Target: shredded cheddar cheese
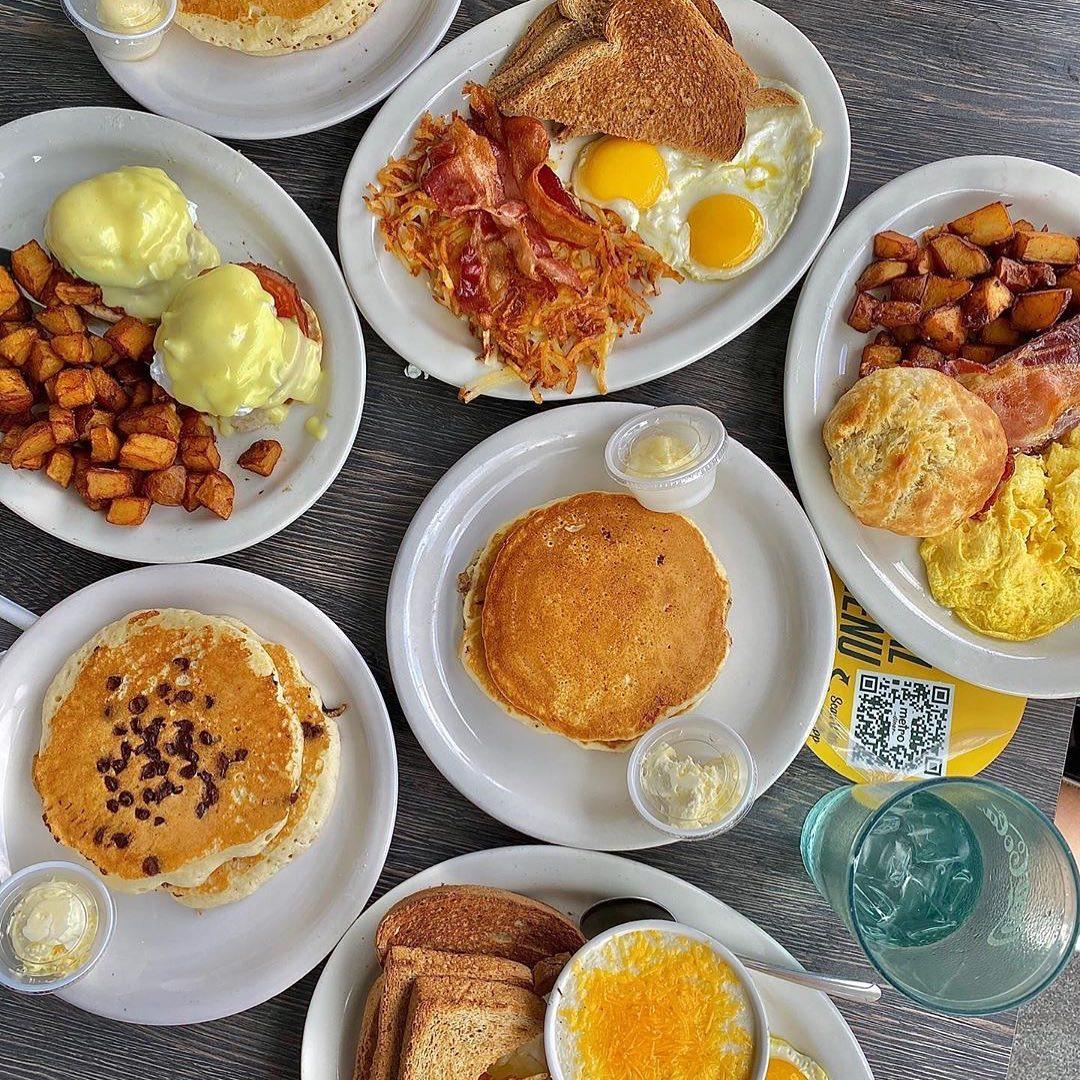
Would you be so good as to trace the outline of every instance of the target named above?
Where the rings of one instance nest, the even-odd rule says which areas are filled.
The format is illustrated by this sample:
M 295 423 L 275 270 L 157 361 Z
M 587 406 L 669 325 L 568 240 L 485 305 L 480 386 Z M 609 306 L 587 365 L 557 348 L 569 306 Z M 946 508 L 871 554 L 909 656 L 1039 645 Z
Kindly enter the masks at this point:
M 562 1006 L 563 1022 L 569 1035 L 577 1080 L 748 1080 L 753 1058 L 753 1023 L 746 994 L 732 968 L 705 943 L 652 930 L 617 935 L 583 963 Z

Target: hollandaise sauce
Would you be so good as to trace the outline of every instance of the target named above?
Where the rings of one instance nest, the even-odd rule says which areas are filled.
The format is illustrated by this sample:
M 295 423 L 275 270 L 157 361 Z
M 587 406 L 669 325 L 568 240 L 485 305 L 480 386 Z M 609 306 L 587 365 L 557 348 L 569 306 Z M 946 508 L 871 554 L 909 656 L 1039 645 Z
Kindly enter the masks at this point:
M 283 421 L 290 401 L 310 402 L 316 397 L 321 373 L 321 347 L 303 333 L 295 320 L 278 318 L 272 298 L 249 268 L 229 263 L 198 277 L 183 288 L 165 312 L 155 337 L 154 378 L 179 402 L 224 421 L 239 419 L 259 410 L 260 420 L 273 424 Z
M 176 183 L 161 169 L 142 166 L 126 166 L 78 182 L 56 198 L 45 221 L 45 243 L 64 268 L 75 276 L 101 286 L 103 303 L 142 319 L 158 319 L 179 290 L 206 269 L 220 264 L 219 252 L 197 226 L 195 210 Z

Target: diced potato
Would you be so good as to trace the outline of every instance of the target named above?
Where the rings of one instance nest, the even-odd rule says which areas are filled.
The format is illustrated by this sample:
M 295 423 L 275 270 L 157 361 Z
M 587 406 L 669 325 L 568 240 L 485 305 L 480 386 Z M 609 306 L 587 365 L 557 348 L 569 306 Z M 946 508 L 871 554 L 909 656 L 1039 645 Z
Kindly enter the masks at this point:
M 51 425 L 48 421 L 37 421 L 23 431 L 13 452 L 10 463 L 13 469 L 32 468 L 41 468 L 37 461 L 56 448 L 56 443 Z
M 980 344 L 965 344 L 960 351 L 960 356 L 975 363 L 988 364 L 993 362 L 1000 354 L 999 349 L 993 346 Z
M 137 360 L 149 351 L 152 346 L 155 332 L 153 327 L 131 316 L 124 316 L 106 331 L 105 337 L 117 352 L 130 359 Z
M 21 368 L 29 359 L 34 342 L 38 340 L 39 336 L 38 328 L 31 326 L 27 326 L 7 334 L 0 339 L 0 362 Z
M 868 291 L 885 285 L 894 279 L 906 275 L 909 271 L 907 263 L 896 259 L 883 259 L 872 263 L 865 269 L 855 284 L 856 290 L 860 292 Z
M 102 300 L 101 288 L 97 285 L 83 281 L 75 281 L 57 280 L 53 286 L 53 294 L 60 303 L 79 306 L 100 304 Z
M 12 252 L 12 271 L 16 280 L 23 289 L 36 299 L 41 298 L 56 266 L 50 257 L 36 240 L 32 240 Z
M 181 412 L 181 436 L 193 435 L 211 437 L 215 436 L 214 429 L 204 416 L 194 409 L 184 408 Z M 868 296 L 869 300 L 876 304 L 876 300 Z M 867 326 L 867 332 L 871 327 Z
M 1026 219 L 1021 218 L 1014 221 L 1014 228 L 1015 232 L 1033 232 L 1038 231 L 1033 223 Z
M 921 307 L 927 288 L 929 276 L 924 274 L 899 277 L 890 284 L 890 299 L 896 301 L 904 301 L 918 303 Z
M 68 364 L 75 365 L 90 365 L 93 360 L 93 353 L 89 337 L 84 333 L 74 333 L 54 336 L 49 343 L 58 356 Z
M 923 298 L 923 311 L 930 311 L 942 306 L 956 303 L 971 291 L 972 283 L 968 280 L 960 278 L 950 278 L 934 274 L 928 277 L 927 288 Z
M 898 260 L 909 262 L 918 257 L 919 247 L 918 243 L 914 238 L 892 230 L 886 230 L 875 235 L 873 243 L 873 252 L 876 260 Z
M 98 427 L 113 428 L 115 424 L 115 418 L 114 414 L 91 405 L 85 405 L 75 409 L 76 430 L 81 441 L 89 438 L 92 431 Z
M 892 328 L 892 332 L 898 345 L 904 346 L 919 338 L 920 331 L 917 324 L 911 325 L 905 324 Z
M 916 342 L 907 346 L 904 352 L 904 361 L 910 365 L 922 367 L 936 367 L 945 361 L 946 357 L 938 350 L 922 343 Z
M 921 308 L 919 304 L 914 302 L 889 300 L 882 302 L 877 307 L 877 322 L 884 327 L 892 329 L 899 327 L 918 323 L 920 316 Z
M 88 439 L 90 446 L 91 460 L 96 464 L 103 464 L 118 460 L 121 445 L 119 435 L 113 430 L 104 426 L 97 426 L 90 430 Z
M 130 399 L 130 409 L 140 408 L 151 404 L 153 399 L 153 383 L 148 379 L 143 378 L 129 386 L 128 391 Z
M 996 201 L 960 217 L 950 223 L 950 229 L 977 245 L 984 246 L 1000 243 L 1011 239 L 1014 233 L 1014 227 L 1006 207 L 1001 201 Z
M 235 491 L 233 483 L 227 475 L 219 471 L 206 474 L 197 488 L 197 497 L 200 504 L 206 507 L 220 518 L 227 519 L 232 515 Z
M 132 495 L 113 499 L 110 504 L 105 518 L 110 524 L 131 527 L 141 525 L 149 514 L 151 507 L 151 500 L 144 496 L 136 496 Z
M 181 423 L 175 408 L 171 403 L 156 403 L 129 409 L 118 417 L 117 427 L 124 433 L 130 435 L 138 433 L 152 434 L 175 442 L 179 440 L 181 435 Z
M 130 392 L 135 385 L 147 380 L 148 372 L 146 365 L 138 361 L 134 361 L 114 353 L 115 360 L 110 366 L 110 372 L 124 388 Z
M 37 311 L 34 317 L 36 322 L 49 334 L 55 336 L 74 334 L 82 334 L 85 330 L 85 323 L 78 309 L 71 305 L 62 305 Z
M 92 466 L 86 474 L 87 497 L 96 501 L 105 501 L 122 497 L 134 493 L 134 478 L 126 469 Z
M 1012 325 L 1008 317 L 1002 316 L 983 327 L 979 335 L 979 342 L 986 345 L 1009 349 L 1019 345 L 1022 339 L 1020 334 Z
M 71 451 L 65 448 L 61 447 L 54 450 L 47 455 L 45 470 L 47 476 L 61 487 L 66 489 L 70 484 L 73 476 L 75 459 Z
M 26 367 L 26 371 L 33 380 L 42 384 L 57 375 L 64 367 L 64 362 L 53 350 L 50 343 L 40 338 L 32 343 L 31 352 Z
M 119 384 L 103 367 L 94 366 L 89 369 L 95 388 L 95 401 L 109 412 L 121 413 L 128 405 L 128 395 Z
M 56 375 L 55 389 L 56 403 L 66 408 L 74 408 L 78 406 L 91 404 L 95 397 L 95 387 L 89 371 L 81 368 L 66 368 Z
M 949 277 L 967 279 L 989 272 L 991 264 L 988 255 L 979 247 L 960 236 L 952 233 L 944 233 L 930 240 L 929 244 L 935 263 L 943 273 Z
M 995 277 L 987 277 L 979 280 L 963 300 L 962 309 L 966 324 L 971 328 L 980 328 L 1008 311 L 1014 300 L 1013 294 L 1003 282 Z
M 21 298 L 20 290 L 5 267 L 0 266 L 0 312 L 5 312 L 14 307 Z
M 1065 288 L 1069 288 L 1073 294 L 1070 303 L 1070 307 L 1074 309 L 1080 305 L 1080 267 L 1071 267 L 1057 276 L 1057 284 Z
M 238 466 L 264 477 L 270 476 L 274 469 L 282 453 L 282 444 L 276 440 L 269 440 L 263 439 L 255 442 L 238 457 Z M 868 346 L 868 348 L 880 348 L 880 346 Z
M 30 408 L 34 401 L 34 396 L 22 375 L 19 371 L 13 368 L 0 368 L 0 414 L 14 414 L 21 413 Z
M 1031 266 L 1005 256 L 1001 256 L 996 261 L 993 268 L 993 273 L 1005 286 L 1014 291 L 1024 291 L 1032 287 L 1032 279 Z
M 929 274 L 933 268 L 933 264 L 930 249 L 925 246 L 920 246 L 917 257 L 911 261 L 909 265 L 911 274 L 918 276 Z
M 151 501 L 162 505 L 175 506 L 182 505 L 185 493 L 187 473 L 183 465 L 175 464 L 168 468 L 148 473 L 143 484 L 143 492 Z
M 199 508 L 201 504 L 198 497 L 198 491 L 206 474 L 187 472 L 185 479 L 185 489 L 181 504 L 188 513 L 193 512 Z
M 1016 234 L 1013 245 L 1013 252 L 1016 257 L 1025 262 L 1044 262 L 1052 265 L 1071 266 L 1080 262 L 1080 243 L 1076 237 L 1061 233 L 1023 231 Z
M 896 345 L 880 344 L 872 343 L 865 346 L 862 352 L 859 373 L 861 377 L 881 368 L 896 366 L 901 361 L 902 351 L 900 347 Z
M 956 353 L 966 343 L 966 336 L 961 309 L 955 305 L 948 305 L 935 309 L 924 316 L 919 325 L 921 334 L 932 346 L 946 354 Z
M 871 330 L 876 321 L 876 311 L 879 301 L 867 292 L 858 292 L 847 321 L 849 326 L 858 331 L 864 333 Z M 198 413 L 191 411 L 185 417 L 185 424 L 189 421 L 194 425 L 198 425 L 207 428 L 209 434 L 209 426 Z
M 1012 310 L 1010 316 L 1014 328 L 1022 332 L 1033 333 L 1046 329 L 1058 320 L 1064 312 L 1071 299 L 1071 290 L 1064 288 L 1031 291 L 1021 295 Z
M 114 363 L 118 359 L 118 355 L 109 342 L 103 337 L 92 334 L 90 338 L 94 364 L 106 367 Z
M 155 471 L 170 467 L 175 459 L 177 450 L 177 443 L 154 434 L 139 432 L 129 436 L 121 447 L 119 461 L 122 466 L 143 471 Z
M 22 433 L 27 425 L 23 424 L 17 424 L 10 427 L 4 434 L 0 442 L 0 464 L 10 464 L 12 455 L 21 437 Z
M 58 446 L 64 446 L 76 442 L 78 438 L 74 414 L 72 410 L 54 405 L 49 407 L 48 414 L 48 420 L 52 428 L 55 441 Z
M 189 436 L 181 439 L 180 446 L 180 455 L 182 463 L 189 471 L 208 473 L 217 470 L 220 465 L 220 454 L 212 437 L 203 436 Z

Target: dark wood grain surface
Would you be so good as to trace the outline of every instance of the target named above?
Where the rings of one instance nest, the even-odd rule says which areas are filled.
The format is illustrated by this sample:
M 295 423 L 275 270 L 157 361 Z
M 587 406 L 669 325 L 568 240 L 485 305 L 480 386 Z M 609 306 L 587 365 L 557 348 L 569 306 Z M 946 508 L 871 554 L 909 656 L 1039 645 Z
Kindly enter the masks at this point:
M 1080 3 L 1076 0 L 1026 0 L 1021 5 L 967 0 L 773 0 L 772 5 L 814 40 L 836 73 L 850 110 L 854 155 L 845 211 L 889 178 L 932 160 L 961 154 L 1004 153 L 1036 157 L 1073 170 L 1080 166 Z M 445 782 L 420 750 L 397 707 L 388 672 L 383 632 L 386 591 L 396 549 L 419 502 L 448 467 L 477 442 L 531 411 L 525 404 L 484 401 L 462 408 L 450 389 L 432 380 L 407 381 L 403 363 L 365 327 L 368 350 L 368 395 L 357 443 L 340 477 L 316 506 L 278 536 L 224 561 L 277 579 L 327 611 L 358 645 L 376 674 L 393 716 L 400 756 L 401 802 L 396 835 L 378 892 L 447 857 L 523 839 L 475 809 Z M 0 995 L 0 1076 L 14 1080 L 77 1078 L 141 1080 L 249 1080 L 297 1076 L 303 1021 L 318 969 L 279 997 L 242 1015 L 195 1028 L 149 1029 L 102 1021 L 53 1000 Z M 636 857 L 698 884 L 756 921 L 807 964 L 867 978 L 859 952 L 805 876 L 797 853 L 798 832 L 805 813 L 839 779 L 805 751 L 732 835 L 708 844 L 675 846 Z M 734 342 L 688 369 L 618 397 L 655 404 L 695 400 L 715 409 L 736 435 L 793 485 L 784 439 L 780 400 L 785 346 L 795 295 Z M 889 992 L 879 1007 L 842 1006 L 880 1080 L 1004 1079 L 1012 1043 L 1014 1014 L 973 1021 L 932 1017 Z M 0 0 L 0 55 L 3 59 L 0 123 L 47 108 L 80 105 L 134 106 L 101 69 L 81 36 L 66 25 L 57 0 Z M 326 131 L 283 141 L 239 144 L 239 149 L 275 177 L 308 213 L 333 247 L 338 194 L 351 155 L 370 113 Z M 0 586 L 4 593 L 38 612 L 123 565 L 64 546 L 0 509 Z M 1032 702 L 1013 744 L 986 774 L 1009 784 L 1051 811 L 1057 794 L 1072 705 Z M 508 5 L 504 0 L 464 0 L 449 38 Z

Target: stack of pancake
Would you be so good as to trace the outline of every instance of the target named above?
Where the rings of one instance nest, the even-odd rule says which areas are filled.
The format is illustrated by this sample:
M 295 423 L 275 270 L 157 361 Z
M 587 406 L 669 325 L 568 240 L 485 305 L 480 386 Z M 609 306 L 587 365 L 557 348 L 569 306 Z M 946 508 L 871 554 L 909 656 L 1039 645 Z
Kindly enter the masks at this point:
M 731 641 L 726 625 L 731 590 L 725 572 L 700 530 L 685 516 L 647 511 L 630 495 L 587 492 L 535 509 L 497 530 L 463 575 L 464 623 L 461 656 L 466 669 L 482 689 L 512 715 L 536 727 L 556 732 L 588 748 L 624 750 L 659 721 L 691 709 L 711 686 L 725 660 Z
M 70 658 L 49 687 L 43 704 L 41 745 L 33 765 L 33 780 L 43 802 L 43 819 L 57 841 L 77 851 L 106 877 L 111 888 L 136 894 L 163 887 L 182 904 L 206 909 L 246 897 L 313 841 L 331 809 L 338 774 L 339 738 L 335 721 L 324 712 L 319 694 L 285 647 L 264 641 L 238 620 L 178 609 L 137 611 L 104 628 Z

